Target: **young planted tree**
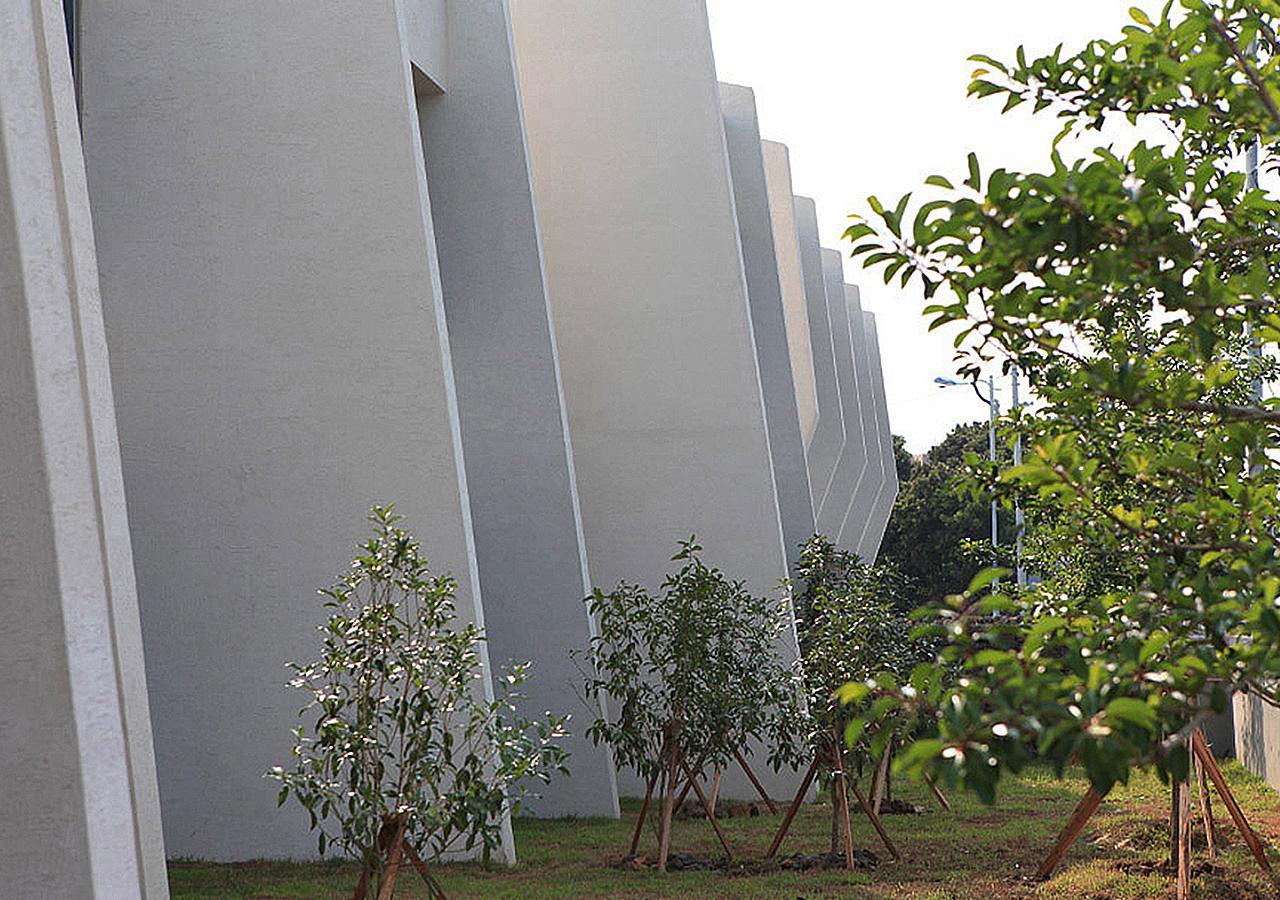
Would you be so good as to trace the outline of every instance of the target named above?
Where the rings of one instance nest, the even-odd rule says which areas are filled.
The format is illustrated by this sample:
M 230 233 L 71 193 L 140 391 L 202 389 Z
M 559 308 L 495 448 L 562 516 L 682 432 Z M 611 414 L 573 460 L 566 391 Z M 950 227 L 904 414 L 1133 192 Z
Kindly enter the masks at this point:
M 647 782 L 647 791 L 630 847 L 633 855 L 655 796 L 660 799 L 658 868 L 666 870 L 673 813 L 689 788 L 696 792 L 727 854 L 733 855 L 697 776 L 705 766 L 724 767 L 736 760 L 749 770 L 744 754 L 752 743 L 769 748 L 769 764 L 776 769 L 796 763 L 801 689 L 797 673 L 778 659 L 777 646 L 792 634 L 791 604 L 758 597 L 702 561 L 702 548 L 690 537 L 672 559 L 682 567 L 666 578 L 657 594 L 624 582 L 608 594 L 597 588 L 587 602 L 599 629 L 589 648 L 586 696 L 605 696 L 610 712 L 587 729 L 593 741 L 609 745 L 619 768 L 631 769 Z
M 871 199 L 875 224 L 860 221 L 849 230 L 857 255 L 905 285 L 914 279 L 934 302 L 926 311 L 936 325 L 959 324 L 961 373 L 974 378 L 982 366 L 1016 364 L 1033 385 L 1038 407 L 1018 420 L 1028 446 L 1025 465 L 988 475 L 1007 491 L 1035 497 L 1052 511 L 1055 543 L 1122 562 L 1115 574 L 1075 594 L 1048 588 L 1015 595 L 989 591 L 990 573 L 941 613 L 948 657 L 966 669 L 964 678 L 947 684 L 920 670 L 909 693 L 890 680 L 849 688 L 848 699 L 873 696 L 877 715 L 923 713 L 935 732 L 908 751 L 907 763 L 991 799 L 1002 772 L 1022 766 L 1031 746 L 1060 768 L 1078 758 L 1100 797 L 1137 766 L 1153 766 L 1181 786 L 1202 724 L 1241 690 L 1277 703 L 1275 676 L 1280 675 L 1280 561 L 1276 557 L 1279 409 L 1259 388 L 1273 373 L 1280 328 L 1276 297 L 1280 207 L 1246 172 L 1250 155 L 1273 158 L 1280 135 L 1280 5 L 1272 0 L 1180 0 L 1152 15 L 1136 9 L 1120 37 L 1092 41 L 1080 52 L 1032 56 L 1020 47 L 1009 63 L 980 55 L 970 92 L 1059 117 L 1064 138 L 1088 140 L 1106 126 L 1131 130 L 1126 147 L 1101 147 L 1072 162 L 1050 148 L 1044 172 L 990 171 L 972 154 L 962 185 L 934 175 L 928 203 L 905 197 L 891 208 Z
M 406 858 L 427 880 L 434 895 L 443 896 L 423 861 L 452 851 L 481 849 L 486 859 L 500 843 L 506 817 L 516 812 L 531 780 L 547 781 L 568 756 L 557 744 L 567 720 L 558 717 L 530 723 L 516 712 L 517 689 L 529 667 L 517 666 L 501 681 L 507 690 L 494 700 L 483 682 L 481 628 L 456 622 L 454 579 L 433 573 L 416 540 L 405 530 L 391 507 L 374 507 L 370 517 L 374 534 L 361 546 L 347 577 L 321 593 L 329 617 L 319 629 L 322 636 L 319 658 L 306 664 L 291 663 L 293 685 L 311 698 L 300 714 L 314 723 L 296 728 L 293 766 L 273 768 L 267 775 L 280 781 L 279 804 L 291 797 L 308 810 L 321 855 L 334 848 L 364 863 L 355 897 L 391 898 L 398 869 Z
M 921 661 L 934 659 L 932 642 L 911 639 L 912 624 L 902 609 L 914 595 L 913 585 L 891 565 L 866 565 L 854 554 L 838 548 L 822 536 L 814 536 L 804 546 L 796 572 L 803 589 L 796 601 L 803 667 L 808 702 L 806 742 L 811 762 L 809 773 L 828 787 L 832 800 L 831 853 L 839 853 L 841 838 L 847 866 L 853 867 L 852 837 L 849 826 L 849 797 L 850 789 L 894 857 L 898 853 L 879 821 L 874 784 L 870 800 L 864 796 L 851 774 L 872 766 L 877 773 L 876 783 L 883 786 L 886 774 L 879 762 L 888 760 L 894 732 L 890 729 L 864 734 L 861 721 L 837 701 L 836 692 L 842 685 L 892 670 L 904 677 Z M 798 793 L 768 855 L 776 853 L 807 790 L 807 783 Z

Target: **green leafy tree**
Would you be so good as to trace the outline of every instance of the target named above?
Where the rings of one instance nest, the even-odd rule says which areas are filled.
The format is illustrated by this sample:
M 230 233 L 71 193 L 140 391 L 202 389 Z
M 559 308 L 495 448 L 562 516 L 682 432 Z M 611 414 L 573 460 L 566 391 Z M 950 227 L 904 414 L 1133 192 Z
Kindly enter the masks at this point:
M 524 720 L 516 711 L 517 694 L 510 690 L 493 700 L 482 696 L 482 629 L 456 621 L 454 579 L 433 573 L 417 541 L 401 527 L 392 507 L 375 507 L 370 516 L 374 534 L 361 546 L 347 577 L 321 593 L 329 617 L 321 627 L 321 650 L 315 662 L 289 664 L 295 675 L 290 684 L 310 697 L 300 714 L 314 725 L 296 728 L 293 766 L 273 768 L 267 775 L 280 781 L 279 804 L 291 797 L 307 810 L 322 855 L 334 847 L 364 863 L 376 891 L 386 872 L 386 834 L 398 833 L 412 852 L 434 857 L 452 850 L 482 847 L 485 857 L 500 843 L 503 816 L 517 811 L 530 780 L 548 781 L 554 771 L 562 771 L 567 754 L 557 744 L 568 719 Z M 523 681 L 529 667 L 521 665 L 499 680 L 512 690 Z
M 917 591 L 909 579 L 891 564 L 867 565 L 851 552 L 838 548 L 823 536 L 814 536 L 804 545 L 796 572 L 803 591 L 797 597 L 796 606 L 807 698 L 807 743 L 821 779 L 832 795 L 831 852 L 836 852 L 849 798 L 841 796 L 844 783 L 837 774 L 864 769 L 869 761 L 883 758 L 895 736 L 892 721 L 889 728 L 864 734 L 862 721 L 838 701 L 837 691 L 842 685 L 889 672 L 906 679 L 917 664 L 935 659 L 935 641 L 911 638 L 912 624 L 905 611 Z
M 960 373 L 974 379 L 983 367 L 1018 365 L 1033 387 L 1038 406 L 1016 420 L 1028 447 L 1024 466 L 986 473 L 986 482 L 1050 511 L 1052 552 L 1087 554 L 1102 576 L 1066 590 L 1061 582 L 1024 593 L 991 591 L 993 572 L 983 573 L 928 626 L 948 639 L 947 657 L 964 668 L 964 678 L 946 685 L 921 666 L 906 691 L 890 678 L 848 687 L 846 700 L 876 699 L 870 715 L 919 716 L 933 732 L 909 751 L 906 764 L 992 797 L 1001 772 L 1022 766 L 1032 746 L 1060 768 L 1077 757 L 1103 793 L 1138 765 L 1183 779 L 1188 769 L 1187 737 L 1239 690 L 1276 700 L 1272 678 L 1280 673 L 1280 564 L 1276 557 L 1279 408 L 1256 389 L 1272 372 L 1280 325 L 1274 293 L 1280 205 L 1246 178 L 1241 159 L 1253 145 L 1268 159 L 1280 141 L 1280 54 L 1276 53 L 1280 6 L 1273 0 L 1181 0 L 1151 15 L 1136 9 L 1121 36 L 1092 41 L 1080 52 L 1033 56 L 1020 47 L 1011 62 L 980 55 L 970 93 L 1060 118 L 1061 138 L 1092 140 L 1103 127 L 1130 128 L 1127 149 L 1104 145 L 1070 162 L 1053 145 L 1044 172 L 985 171 L 973 154 L 963 184 L 933 175 L 928 201 L 870 202 L 875 218 L 849 228 L 855 254 L 905 285 L 913 279 L 933 301 L 926 311 L 936 324 L 960 326 Z
M 902 608 L 909 611 L 925 603 L 935 603 L 962 589 L 980 571 L 993 563 L 989 548 L 991 491 L 973 481 L 971 459 L 988 456 L 989 425 L 985 421 L 958 425 L 920 461 L 910 460 L 909 466 L 899 459 L 900 488 L 881 549 L 880 558 L 891 563 L 913 582 L 916 591 L 908 596 Z M 1000 533 L 1010 540 L 1013 534 L 1013 517 L 1007 508 L 999 513 Z M 999 458 L 1007 462 L 1012 460 L 1006 441 L 998 443 Z M 975 554 L 965 542 L 986 543 L 987 552 Z
M 624 582 L 608 593 L 597 588 L 586 602 L 598 628 L 588 654 L 585 695 L 605 697 L 611 714 L 594 721 L 586 733 L 596 742 L 610 746 L 617 766 L 637 772 L 663 800 L 659 868 L 665 867 L 674 794 L 689 774 L 709 765 L 725 766 L 753 742 L 769 748 L 771 765 L 777 768 L 798 762 L 801 690 L 798 673 L 777 659 L 777 646 L 794 635 L 789 603 L 758 597 L 702 560 L 702 547 L 692 538 L 681 542 L 673 560 L 681 567 L 666 578 L 657 594 Z

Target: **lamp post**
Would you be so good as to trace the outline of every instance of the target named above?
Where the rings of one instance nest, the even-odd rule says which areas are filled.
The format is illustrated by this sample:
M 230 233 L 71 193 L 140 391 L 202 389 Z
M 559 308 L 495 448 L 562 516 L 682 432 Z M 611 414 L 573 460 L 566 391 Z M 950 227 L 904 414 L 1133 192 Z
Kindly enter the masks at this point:
M 988 406 L 989 412 L 989 458 L 992 463 L 996 463 L 996 424 L 999 414 L 999 405 L 996 393 L 994 375 L 987 377 L 988 387 L 988 396 L 984 397 L 976 382 L 969 382 L 975 393 L 982 402 Z M 998 529 L 997 502 L 993 499 L 991 503 L 991 544 L 993 549 L 998 547 Z M 965 383 L 942 377 L 938 377 L 933 380 L 942 388 L 961 386 Z

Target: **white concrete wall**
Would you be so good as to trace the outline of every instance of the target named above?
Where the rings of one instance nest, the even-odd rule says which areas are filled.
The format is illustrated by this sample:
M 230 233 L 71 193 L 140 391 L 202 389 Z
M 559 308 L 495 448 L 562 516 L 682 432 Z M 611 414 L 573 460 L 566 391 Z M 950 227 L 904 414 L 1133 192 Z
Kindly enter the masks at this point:
M 1234 714 L 1234 743 L 1236 756 L 1247 769 L 1270 784 L 1275 789 L 1280 790 L 1280 712 L 1255 695 L 1236 694 L 1233 700 Z
M 721 83 L 720 90 L 740 239 L 744 258 L 754 338 L 764 401 L 778 503 L 789 572 L 794 573 L 803 544 L 813 535 L 815 525 L 802 430 L 796 402 L 797 395 L 767 183 L 754 95 L 749 88 Z
M 551 321 L 505 0 L 469 0 L 449 5 L 447 94 L 419 97 L 419 109 L 457 392 L 481 588 L 484 596 L 490 656 L 497 670 L 514 661 L 533 661 L 531 680 L 521 687 L 528 715 L 571 714 L 569 777 L 533 786 L 544 796 L 525 807 L 541 815 L 619 815 L 616 784 L 610 753 L 588 740 L 584 730 L 600 712 L 581 703 L 581 674 L 570 654 L 588 649 L 591 625 L 583 599 L 590 589 L 555 341 Z
M 826 280 L 828 308 L 845 433 L 845 440 L 828 488 L 817 513 L 817 530 L 837 543 L 858 484 L 867 468 L 866 429 L 863 420 L 863 406 L 871 401 L 866 395 L 865 378 L 860 382 L 855 361 L 848 300 L 844 286 L 842 258 L 838 251 L 824 249 L 822 253 Z
M 782 143 L 764 141 L 762 145 L 769 205 L 775 244 L 775 253 L 782 291 L 797 410 L 805 448 L 809 448 L 818 420 L 818 401 L 803 272 L 788 148 Z
M 7 619 L 0 646 L 0 781 L 5 787 L 0 822 L 0 894 L 14 900 L 168 898 L 139 626 L 91 224 L 62 8 L 55 0 L 0 0 L 0 423 L 0 602 Z
M 898 492 L 899 486 L 893 450 L 892 430 L 887 407 L 882 363 L 875 315 L 864 311 L 865 332 L 868 349 L 880 447 L 880 458 L 883 482 L 859 545 L 859 556 L 871 563 L 877 558 Z
M 338 3 L 170 0 L 161 8 L 125 0 L 97 0 L 82 6 L 80 68 L 83 122 L 147 655 L 168 852 L 224 860 L 315 855 L 316 842 L 299 807 L 275 808 L 275 787 L 261 776 L 273 764 L 287 764 L 301 695 L 285 688 L 285 661 L 312 658 L 323 613 L 315 592 L 344 573 L 370 504 L 395 501 L 435 565 L 458 578 L 460 616 L 482 620 L 447 333 L 402 11 L 399 2 Z M 508 829 L 502 856 L 514 858 Z
M 787 572 L 708 27 L 703 3 L 684 0 L 516 0 L 513 19 L 535 185 L 593 580 L 608 588 L 623 578 L 656 587 L 670 568 L 676 540 L 696 533 L 709 559 L 756 592 L 773 592 Z M 795 781 L 790 777 L 768 782 L 781 794 Z M 793 639 L 781 651 L 795 656 Z
M 464 12 L 473 6 L 482 6 L 485 0 L 463 0 L 457 3 L 446 0 L 397 0 L 402 4 L 405 27 L 406 43 L 410 60 L 420 76 L 425 77 L 435 92 L 451 90 L 453 86 L 449 79 L 453 67 L 459 64 L 451 56 L 451 29 L 445 24 L 451 11 Z M 465 59 L 459 65 L 467 65 Z M 460 47 L 458 52 L 466 52 Z
M 795 197 L 795 211 L 799 236 L 819 410 L 817 427 L 807 449 L 807 458 L 814 511 L 819 511 L 830 486 L 846 437 L 836 365 L 832 326 L 828 310 L 828 282 L 820 241 L 816 207 L 811 198 Z
M 859 553 L 866 526 L 877 510 L 877 499 L 885 486 L 886 478 L 881 458 L 881 441 L 874 394 L 871 352 L 866 333 L 866 322 L 861 306 L 859 289 L 852 285 L 844 285 L 846 300 L 848 328 L 850 335 L 855 371 L 859 388 L 859 430 L 862 444 L 860 453 L 865 462 L 840 526 L 838 544 Z

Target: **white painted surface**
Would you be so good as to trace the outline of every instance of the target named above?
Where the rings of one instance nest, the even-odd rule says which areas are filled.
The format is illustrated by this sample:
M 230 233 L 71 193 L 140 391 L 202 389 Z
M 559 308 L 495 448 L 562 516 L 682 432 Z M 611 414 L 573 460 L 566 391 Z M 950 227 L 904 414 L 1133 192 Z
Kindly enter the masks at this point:
M 847 316 L 855 371 L 859 387 L 860 454 L 865 463 L 857 480 L 852 497 L 843 517 L 838 541 L 841 545 L 862 555 L 866 562 L 874 561 L 874 550 L 869 558 L 863 554 L 862 539 L 868 523 L 876 513 L 878 499 L 887 482 L 883 464 L 880 429 L 874 393 L 872 350 L 868 340 L 866 322 L 861 305 L 859 288 L 845 284 L 844 289 L 846 296 Z
M 754 97 L 749 87 L 721 84 L 720 89 L 737 218 L 747 281 L 752 324 L 764 402 L 776 490 L 789 572 L 794 574 L 804 543 L 813 535 L 815 526 L 803 437 L 796 401 L 796 390 L 763 155 Z
M 819 510 L 826 495 L 846 438 L 828 304 L 828 281 L 820 243 L 816 208 L 812 200 L 802 197 L 795 197 L 795 210 L 799 237 L 819 409 L 817 428 L 807 449 L 807 457 L 814 510 Z
M 863 420 L 863 405 L 870 405 L 870 396 L 864 397 L 866 379 L 859 381 L 850 326 L 849 301 L 844 285 L 841 253 L 824 249 L 822 253 L 826 280 L 829 319 L 832 327 L 833 348 L 840 391 L 841 412 L 845 428 L 845 440 L 836 464 L 829 487 L 817 514 L 817 530 L 837 543 L 858 483 L 867 467 L 866 424 Z
M 319 643 L 313 627 L 325 615 L 314 593 L 344 573 L 371 504 L 395 502 L 438 570 L 458 578 L 460 617 L 483 622 L 441 290 L 401 5 L 391 0 L 360 4 L 171 0 L 160 7 L 123 0 L 95 0 L 81 8 L 82 111 L 148 665 L 168 852 L 221 860 L 314 856 L 316 843 L 298 806 L 276 809 L 274 785 L 261 777 L 269 766 L 288 763 L 301 695 L 285 688 L 286 661 L 312 658 Z M 500 857 L 515 858 L 508 827 Z
M 454 66 L 467 66 L 467 59 L 454 60 L 450 28 L 446 24 L 450 13 L 456 11 L 464 14 L 473 7 L 483 8 L 485 0 L 399 0 L 395 1 L 402 4 L 408 57 L 420 74 L 426 78 L 436 92 L 452 90 L 454 86 L 449 80 Z M 465 48 L 459 47 L 457 52 L 466 54 Z
M 788 148 L 782 143 L 763 141 L 763 151 L 768 199 L 775 244 L 775 252 L 782 291 L 797 410 L 806 451 L 811 443 L 818 419 L 818 401 L 805 292 L 805 286 L 795 212 L 794 194 Z
M 1233 699 L 1235 756 L 1250 772 L 1265 780 L 1276 790 L 1280 790 L 1280 711 L 1257 696 L 1237 693 Z
M 705 546 L 707 559 L 761 593 L 775 591 L 786 567 L 711 49 L 703 3 L 684 0 L 516 0 L 512 9 L 534 178 L 593 580 L 608 588 L 622 578 L 656 587 L 670 567 L 676 540 L 695 533 Z M 781 795 L 795 779 L 789 774 L 768 782 Z M 789 658 L 796 654 L 793 636 L 781 650 Z
M 531 679 L 521 687 L 524 711 L 532 717 L 571 714 L 570 737 L 560 744 L 571 752 L 570 775 L 531 786 L 543 795 L 525 808 L 541 815 L 619 816 L 612 756 L 585 737 L 586 728 L 599 713 L 582 702 L 580 665 L 571 656 L 588 648 L 592 629 L 583 599 L 590 589 L 555 341 L 551 321 L 505 0 L 470 0 L 449 5 L 448 42 L 452 49 L 446 94 L 418 98 L 457 392 L 481 588 L 484 596 L 490 655 L 497 671 L 514 661 L 532 661 Z
M 863 311 L 875 403 L 883 482 L 859 545 L 859 555 L 868 562 L 874 562 L 878 555 L 898 492 L 899 486 L 893 449 L 892 427 L 888 415 L 882 362 L 875 314 Z
M 5 898 L 85 897 L 115 900 L 168 897 L 159 821 L 130 547 L 125 519 L 90 216 L 61 5 L 51 0 L 0 0 L 0 422 L 0 599 L 8 620 L 0 652 L 0 780 L 5 786 L 5 809 L 0 815 L 0 878 Z

